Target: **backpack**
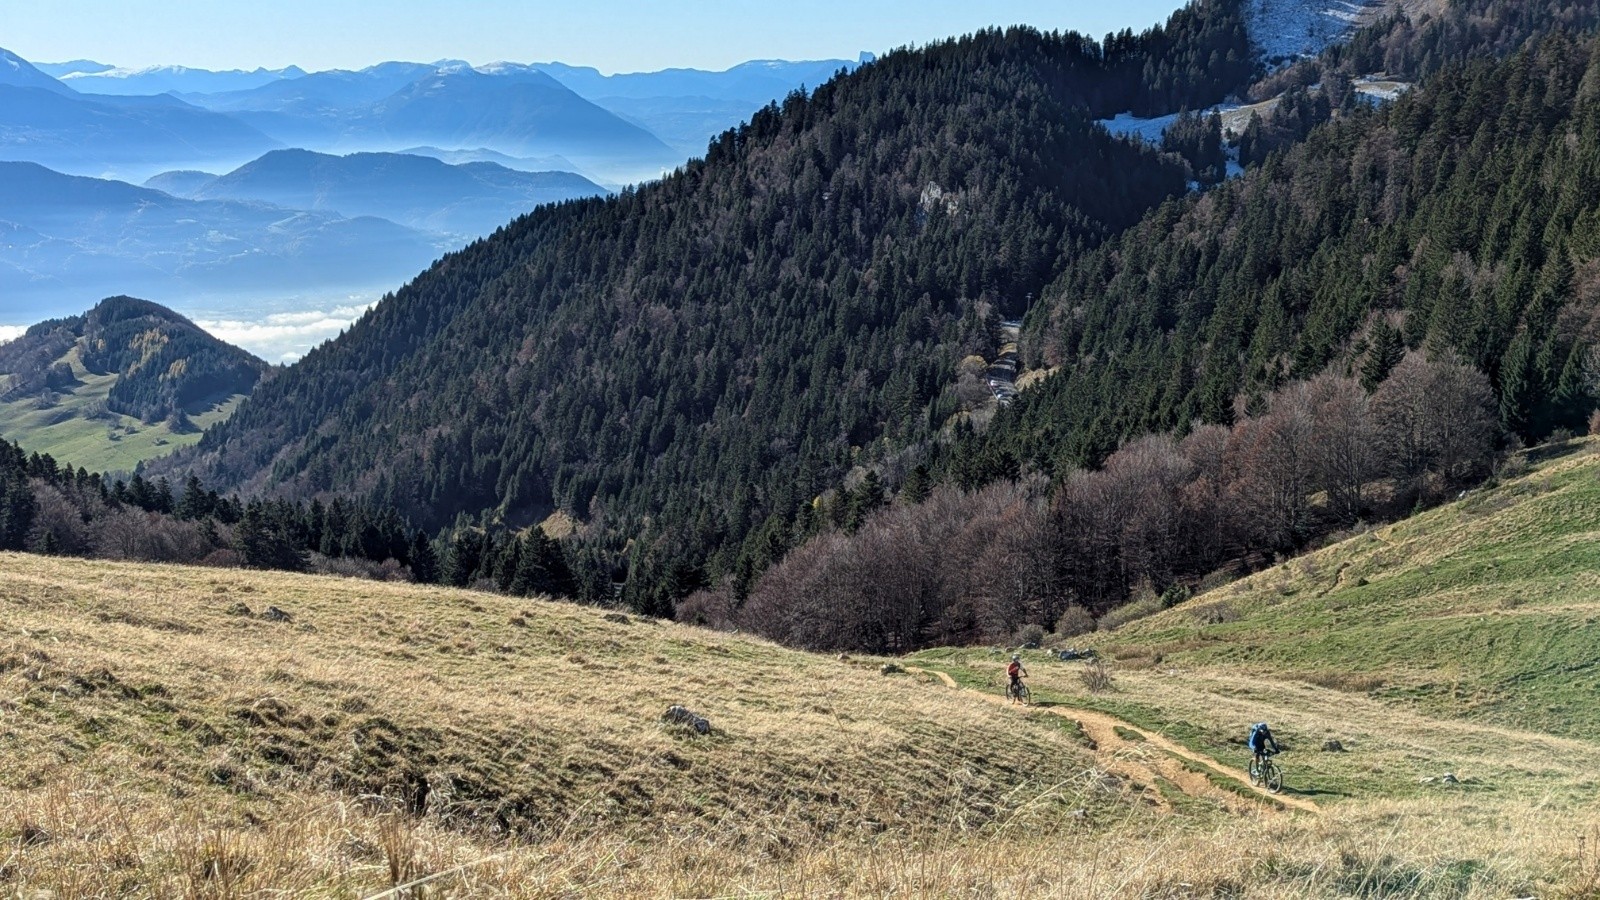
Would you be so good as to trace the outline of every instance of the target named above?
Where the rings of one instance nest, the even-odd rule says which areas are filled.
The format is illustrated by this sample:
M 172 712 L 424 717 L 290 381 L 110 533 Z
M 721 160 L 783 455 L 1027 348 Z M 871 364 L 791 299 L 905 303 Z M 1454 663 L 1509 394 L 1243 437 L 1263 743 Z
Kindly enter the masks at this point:
M 1270 733 L 1266 723 L 1257 723 L 1251 727 L 1247 743 L 1253 747 L 1264 744 L 1264 733 Z

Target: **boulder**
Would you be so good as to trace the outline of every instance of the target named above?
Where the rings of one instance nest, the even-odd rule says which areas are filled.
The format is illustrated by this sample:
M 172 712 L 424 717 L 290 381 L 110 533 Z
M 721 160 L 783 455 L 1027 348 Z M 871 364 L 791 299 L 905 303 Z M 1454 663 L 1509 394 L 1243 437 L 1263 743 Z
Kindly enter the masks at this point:
M 708 719 L 692 712 L 680 705 L 673 705 L 666 710 L 662 717 L 663 722 L 673 725 L 680 725 L 700 735 L 706 735 L 711 732 L 712 727 Z

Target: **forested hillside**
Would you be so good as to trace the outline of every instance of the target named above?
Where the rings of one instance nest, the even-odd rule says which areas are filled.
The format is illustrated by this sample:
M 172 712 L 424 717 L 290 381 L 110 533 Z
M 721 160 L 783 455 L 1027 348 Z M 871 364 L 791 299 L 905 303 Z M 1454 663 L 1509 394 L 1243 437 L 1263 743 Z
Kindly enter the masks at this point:
M 195 412 L 195 407 L 237 394 L 248 394 L 268 369 L 267 364 L 242 350 L 214 338 L 183 317 L 155 303 L 127 297 L 106 298 L 86 314 L 42 322 L 30 328 L 21 338 L 0 345 L 0 401 L 69 390 L 75 378 L 72 366 L 62 358 L 73 352 L 83 368 L 96 375 L 118 375 L 105 403 L 110 411 L 154 422 Z
M 756 580 L 747 599 L 721 588 L 691 596 L 679 613 L 709 624 L 741 627 L 804 646 L 884 649 L 1011 640 L 1024 628 L 1063 635 L 1170 605 L 1219 568 L 1237 573 L 1359 522 L 1395 518 L 1475 484 L 1494 469 L 1496 448 L 1594 426 L 1600 381 L 1600 40 L 1557 32 L 1498 64 L 1484 60 L 1448 68 L 1391 108 L 1362 112 L 1358 106 L 1244 177 L 1198 197 L 1168 204 L 1140 225 L 1073 261 L 1028 316 L 1023 343 L 1029 365 L 1052 372 L 999 413 L 987 429 L 936 448 L 929 479 L 906 480 L 892 508 L 822 531 Z
M 993 31 L 896 54 L 762 111 L 711 144 L 707 156 L 660 182 L 614 198 L 543 208 L 435 266 L 379 305 L 342 337 L 275 379 L 172 469 L 193 468 L 209 483 L 304 495 L 344 491 L 398 505 L 414 522 L 438 529 L 465 514 L 519 526 L 560 508 L 585 523 L 586 584 L 603 586 L 627 550 L 629 602 L 659 612 L 696 585 L 769 563 L 773 542 L 752 532 L 784 529 L 872 448 L 927 439 L 960 404 L 949 387 L 958 360 L 993 349 L 992 325 L 1001 313 L 1015 314 L 1071 259 L 1184 189 L 1185 168 L 1171 158 L 1109 137 L 1092 119 L 1131 108 L 1151 113 L 1205 105 L 1242 86 L 1255 69 L 1236 0 L 1197 3 L 1160 29 L 1095 41 L 1022 29 Z
M 1051 473 L 1098 462 L 1131 435 L 1235 420 L 1237 396 L 1250 402 L 1289 380 L 1309 378 L 1327 367 L 1359 372 L 1370 390 L 1408 347 L 1457 353 L 1490 377 L 1505 428 L 1526 439 L 1581 425 L 1593 404 L 1595 316 L 1600 284 L 1600 69 L 1591 42 L 1560 34 L 1498 66 L 1482 62 L 1451 70 L 1385 110 L 1346 116 L 1251 175 L 1195 199 L 1170 204 L 1138 227 L 1073 262 L 1030 314 L 1025 341 L 1027 363 L 1057 372 L 1000 415 L 993 428 L 963 445 L 948 463 L 956 481 L 978 483 L 1026 465 Z

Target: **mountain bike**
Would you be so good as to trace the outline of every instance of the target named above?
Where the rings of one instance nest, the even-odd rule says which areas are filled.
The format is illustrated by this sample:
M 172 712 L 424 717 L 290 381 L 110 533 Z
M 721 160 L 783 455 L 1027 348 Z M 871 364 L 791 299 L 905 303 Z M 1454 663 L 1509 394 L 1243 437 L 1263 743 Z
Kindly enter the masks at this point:
M 1268 751 L 1263 753 L 1259 763 L 1253 756 L 1249 766 L 1249 773 L 1251 784 L 1264 786 L 1270 793 L 1278 793 L 1282 788 L 1282 770 L 1271 758 L 1277 754 L 1273 751 Z
M 1027 705 L 1031 705 L 1031 692 L 1025 683 L 1019 681 L 1014 684 L 1008 684 L 1006 691 L 1007 699 Z

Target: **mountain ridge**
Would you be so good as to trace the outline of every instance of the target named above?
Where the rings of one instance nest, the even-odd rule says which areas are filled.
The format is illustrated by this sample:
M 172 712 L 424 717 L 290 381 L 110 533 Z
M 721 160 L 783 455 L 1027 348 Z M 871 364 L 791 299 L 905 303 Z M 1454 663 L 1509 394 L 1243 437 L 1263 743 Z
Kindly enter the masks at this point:
M 577 516 L 642 522 L 646 503 L 674 510 L 673 525 L 633 544 L 640 608 L 666 609 L 666 596 L 706 576 L 680 516 L 688 505 L 702 507 L 703 529 L 722 544 L 717 565 L 731 572 L 749 529 L 793 516 L 865 446 L 905 421 L 893 409 L 939 423 L 958 408 L 941 375 L 988 338 L 987 315 L 1019 307 L 1062 252 L 1091 242 L 1183 187 L 1180 166 L 1145 148 L 1114 140 L 1086 117 L 1100 107 L 1171 103 L 1164 67 L 1199 66 L 1194 96 L 1211 96 L 1252 71 L 1242 26 L 1227 4 L 1177 14 L 1171 26 L 1108 48 L 1026 30 L 994 31 L 889 56 L 766 110 L 712 144 L 707 158 L 637 192 L 542 210 L 494 238 L 447 258 L 254 398 L 194 456 L 172 461 L 221 486 L 360 482 L 434 528 L 455 516 L 495 510 L 513 522 L 552 502 Z M 280 416 L 301 377 L 328 387 L 312 420 L 405 407 L 410 429 L 472 420 L 474 435 L 446 425 L 427 450 L 400 430 L 381 433 L 415 449 L 386 448 L 357 472 L 310 449 Z M 655 483 L 683 488 L 647 501 L 646 481 L 606 468 L 619 458 L 647 460 Z M 747 485 L 707 504 L 701 480 L 733 477 Z M 618 264 L 581 277 L 572 266 L 596 249 Z M 480 363 L 512 375 L 483 382 L 489 395 L 464 390 Z M 356 375 L 397 395 L 356 400 Z M 812 348 L 824 367 L 798 362 L 782 344 Z M 474 443 L 514 450 L 460 457 Z M 789 395 L 788 410 L 749 414 Z M 801 418 L 830 433 L 804 439 Z M 1024 132 L 1039 137 L 1030 146 L 1011 142 Z M 335 442 L 342 425 L 322 429 Z
M 201 429 L 224 419 L 271 369 L 264 361 L 205 332 L 185 317 L 159 304 L 123 296 L 104 299 L 86 313 L 38 323 L 16 338 L 0 344 L 0 436 L 100 471 L 131 471 L 140 461 L 197 441 Z
M 427 156 L 386 153 L 360 153 L 338 156 L 295 149 L 273 151 L 231 172 L 201 180 L 174 172 L 165 181 L 193 199 L 267 202 L 287 208 L 335 212 L 348 217 L 373 216 L 415 228 L 476 238 L 485 235 L 538 205 L 600 195 L 604 188 L 569 172 L 519 172 L 491 162 L 449 164 Z

